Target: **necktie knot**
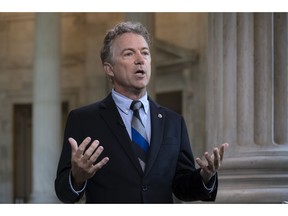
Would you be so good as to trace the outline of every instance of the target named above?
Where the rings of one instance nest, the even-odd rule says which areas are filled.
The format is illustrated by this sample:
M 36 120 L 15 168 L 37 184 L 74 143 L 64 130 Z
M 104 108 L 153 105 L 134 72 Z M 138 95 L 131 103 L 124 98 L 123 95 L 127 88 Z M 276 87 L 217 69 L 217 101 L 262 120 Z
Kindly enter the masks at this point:
M 134 111 L 137 110 L 139 110 L 142 106 L 143 105 L 141 101 L 137 100 L 133 100 L 135 101 L 132 101 L 130 108 L 131 109 Z

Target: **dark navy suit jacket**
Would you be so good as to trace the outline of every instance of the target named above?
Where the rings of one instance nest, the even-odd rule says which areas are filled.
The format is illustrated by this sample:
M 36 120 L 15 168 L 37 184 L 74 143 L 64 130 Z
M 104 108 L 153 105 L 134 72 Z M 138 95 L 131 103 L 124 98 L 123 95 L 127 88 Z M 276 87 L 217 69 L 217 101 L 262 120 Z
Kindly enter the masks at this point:
M 197 200 L 214 201 L 216 197 L 218 180 L 216 175 L 212 180 L 215 184 L 213 192 L 208 193 L 203 184 L 200 174 L 200 170 L 195 168 L 194 160 L 184 119 L 178 114 L 157 104 L 149 98 L 151 117 L 151 139 L 149 153 L 145 171 L 143 172 L 137 158 L 133 152 L 130 139 L 123 122 L 110 93 L 104 100 L 84 107 L 73 110 L 69 114 L 66 126 L 64 137 L 63 147 L 58 166 L 55 182 L 55 190 L 58 197 L 62 202 L 69 203 L 77 202 L 85 191 L 86 203 L 173 203 L 173 193 L 178 198 L 184 201 L 192 201 Z M 79 196 L 72 191 L 69 184 L 69 175 L 71 168 L 71 148 L 67 138 L 72 137 L 80 144 L 87 136 L 91 136 L 92 140 L 97 139 L 104 148 L 99 160 L 107 156 L 110 158 L 109 162 L 90 179 L 88 180 L 84 192 Z

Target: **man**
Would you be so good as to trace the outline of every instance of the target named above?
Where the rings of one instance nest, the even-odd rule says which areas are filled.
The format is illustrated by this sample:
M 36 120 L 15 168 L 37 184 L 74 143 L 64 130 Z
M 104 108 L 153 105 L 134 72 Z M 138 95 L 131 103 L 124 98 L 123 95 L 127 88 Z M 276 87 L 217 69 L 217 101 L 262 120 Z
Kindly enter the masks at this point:
M 204 200 L 211 201 L 215 200 L 217 191 L 217 173 L 224 155 L 224 150 L 229 144 L 222 144 L 219 149 L 215 148 L 210 156 L 207 151 L 204 155 L 206 160 L 195 159 L 201 168 L 196 169 L 184 119 L 178 114 L 154 102 L 147 94 L 147 87 L 151 74 L 151 59 L 149 47 L 150 42 L 149 33 L 140 23 L 127 22 L 118 24 L 106 34 L 101 52 L 101 58 L 105 72 L 113 83 L 113 88 L 110 94 L 103 100 L 87 106 L 73 110 L 69 114 L 65 131 L 63 147 L 59 162 L 55 184 L 56 194 L 61 201 L 67 203 L 77 202 L 85 194 L 86 203 L 173 203 L 173 194 L 178 198 L 185 201 Z M 130 107 L 135 103 L 139 104 L 137 108 Z

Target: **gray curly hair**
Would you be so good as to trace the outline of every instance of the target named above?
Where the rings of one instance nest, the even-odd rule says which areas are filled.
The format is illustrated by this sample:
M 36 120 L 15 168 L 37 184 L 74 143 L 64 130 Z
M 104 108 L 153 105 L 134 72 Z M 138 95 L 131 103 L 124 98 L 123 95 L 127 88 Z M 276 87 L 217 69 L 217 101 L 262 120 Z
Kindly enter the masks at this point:
M 119 23 L 111 29 L 107 31 L 106 36 L 105 36 L 103 41 L 103 45 L 100 52 L 100 55 L 102 63 L 103 64 L 106 62 L 112 63 L 113 62 L 112 58 L 111 47 L 114 40 L 118 37 L 125 33 L 134 33 L 143 36 L 143 37 L 146 41 L 149 47 L 151 43 L 150 35 L 146 28 L 140 23 L 138 22 L 132 22 L 128 21 L 130 22 L 123 22 Z

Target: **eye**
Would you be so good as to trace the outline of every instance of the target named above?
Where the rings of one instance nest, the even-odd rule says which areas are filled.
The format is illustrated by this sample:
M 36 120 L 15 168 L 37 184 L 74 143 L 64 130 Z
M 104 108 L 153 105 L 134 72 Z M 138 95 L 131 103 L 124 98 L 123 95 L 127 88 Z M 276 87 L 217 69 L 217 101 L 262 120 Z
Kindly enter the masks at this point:
M 149 55 L 151 54 L 147 51 L 142 52 L 143 54 L 144 55 L 150 56 Z
M 149 54 L 151 53 L 147 50 L 143 51 L 142 50 L 142 55 L 147 56 L 151 55 Z
M 133 54 L 133 52 L 129 51 L 130 52 L 126 52 L 125 51 L 124 56 L 132 56 Z

